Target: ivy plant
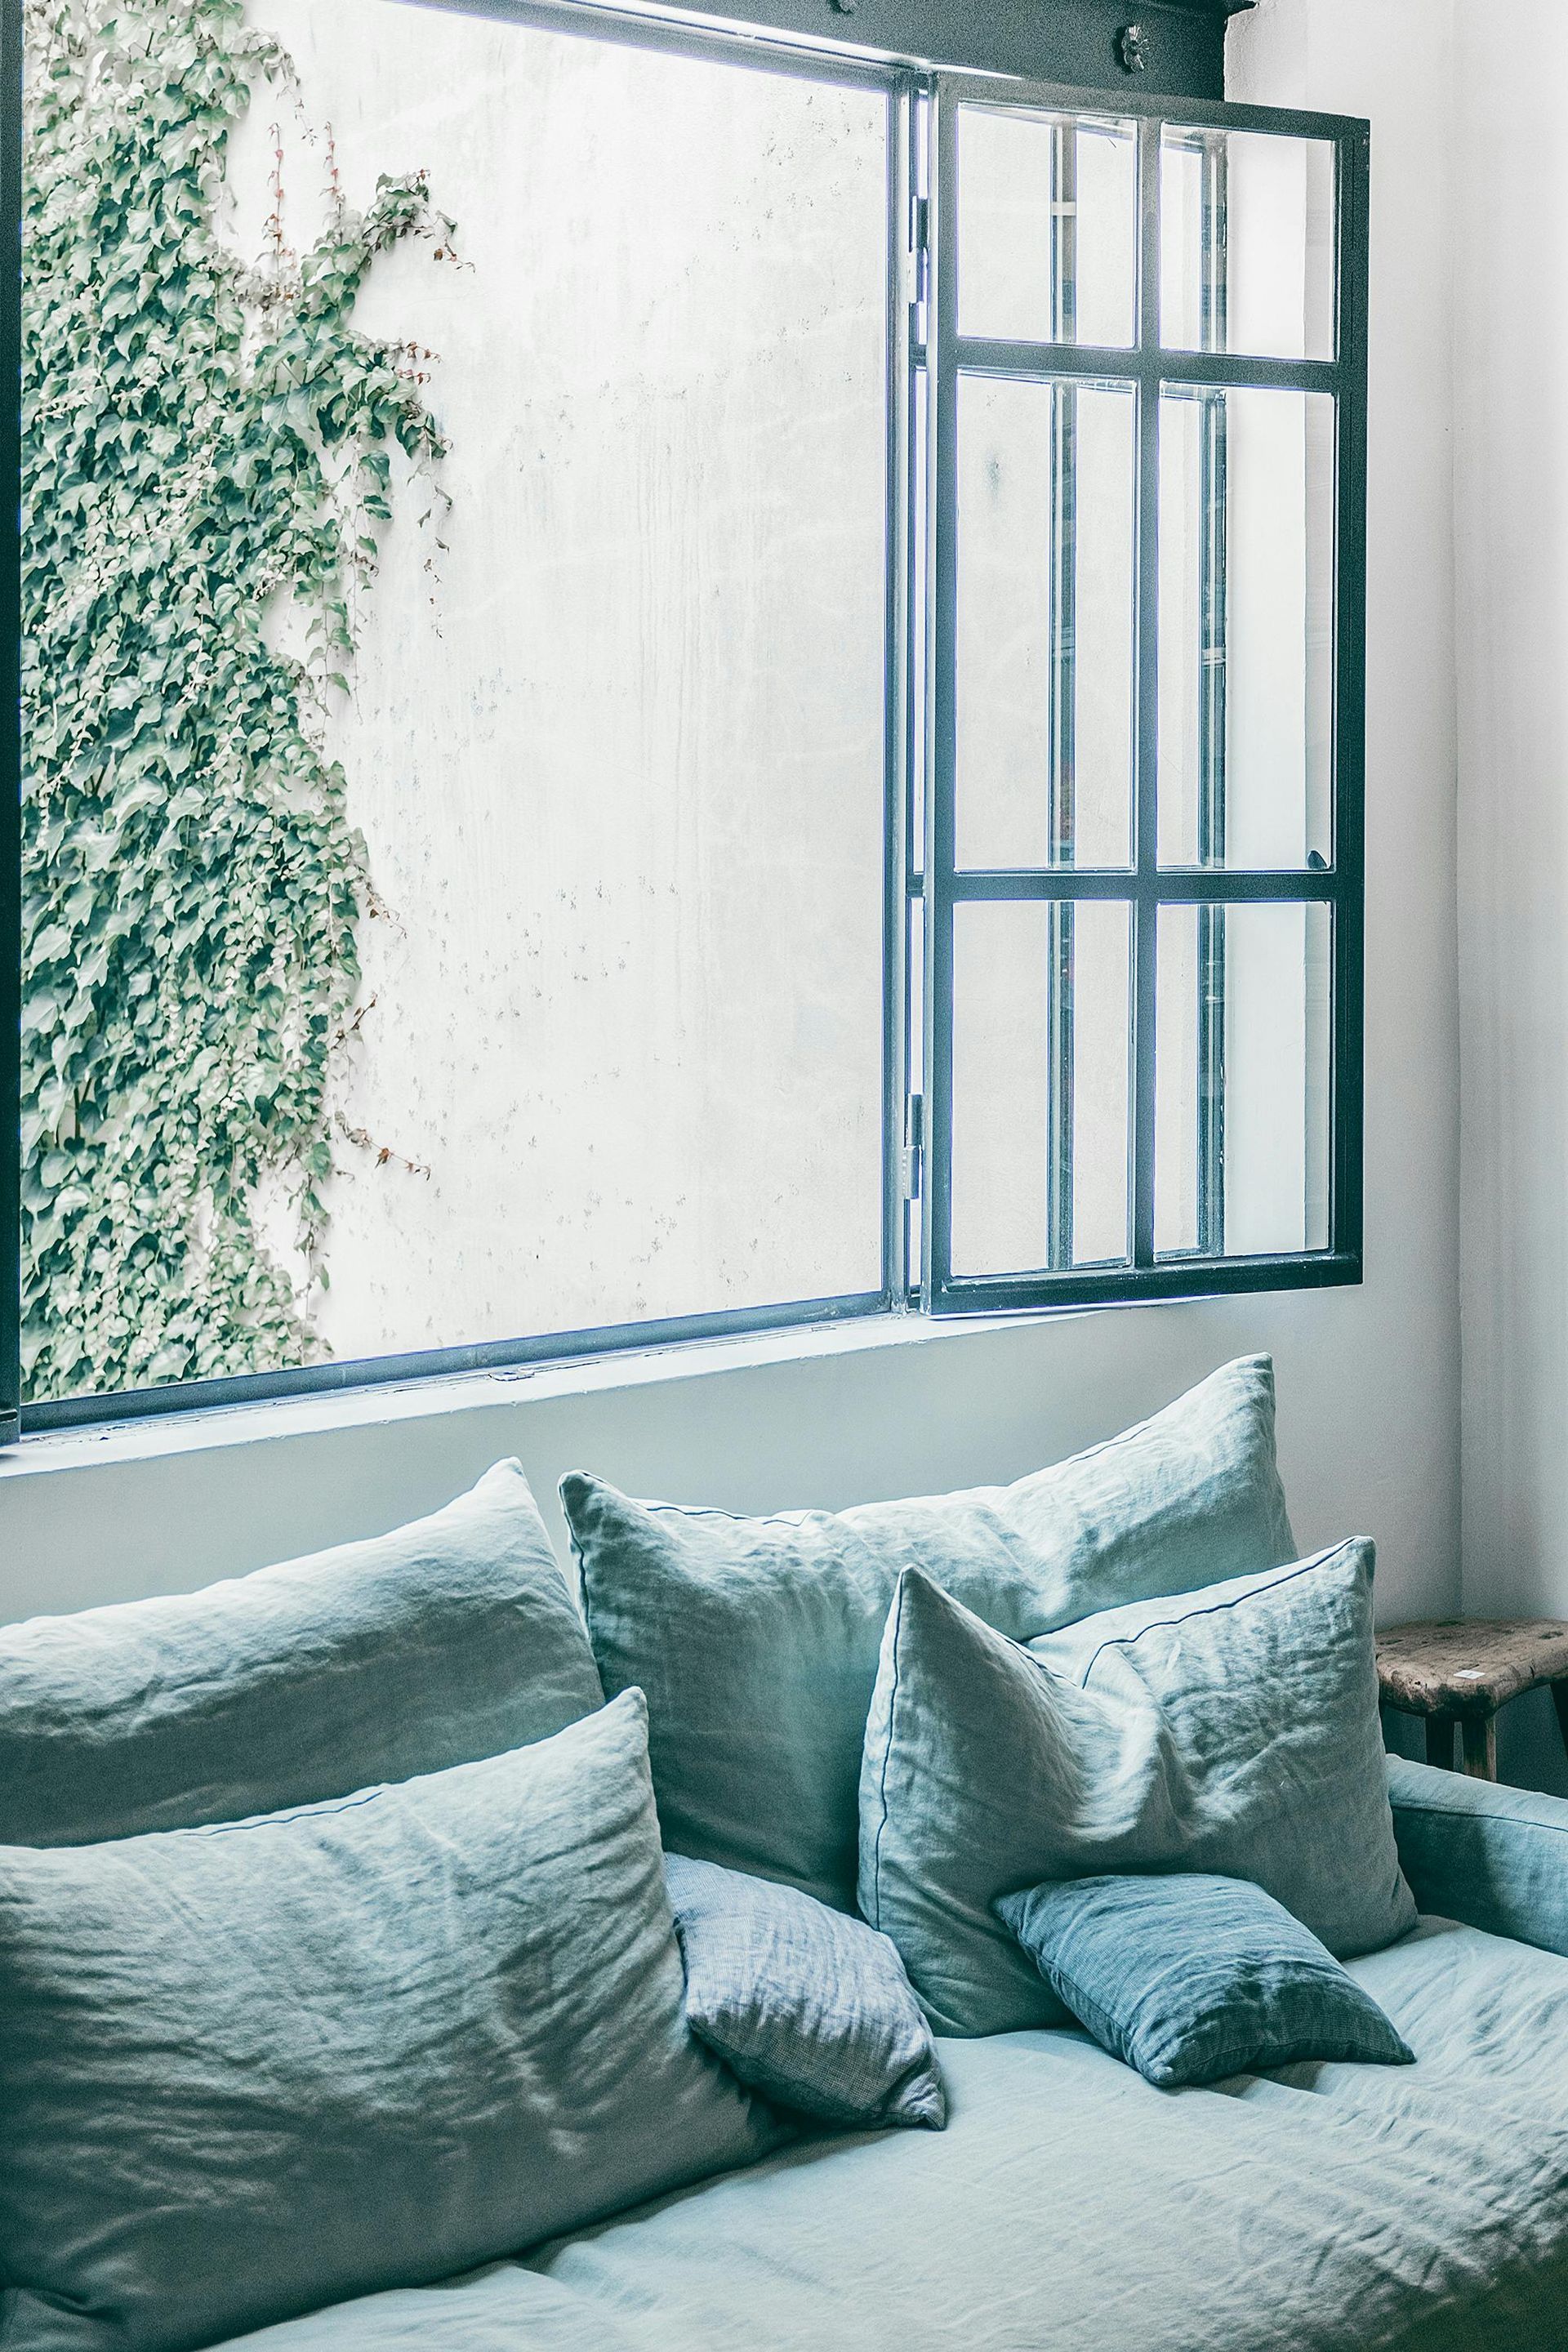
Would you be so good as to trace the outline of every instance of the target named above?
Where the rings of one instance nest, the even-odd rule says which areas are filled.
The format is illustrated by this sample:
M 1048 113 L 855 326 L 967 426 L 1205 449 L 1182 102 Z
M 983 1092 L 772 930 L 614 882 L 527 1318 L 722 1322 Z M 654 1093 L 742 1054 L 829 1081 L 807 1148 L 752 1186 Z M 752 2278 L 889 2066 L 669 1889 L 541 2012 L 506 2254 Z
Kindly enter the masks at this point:
M 351 671 L 356 604 L 392 508 L 394 448 L 427 471 L 444 452 L 414 349 L 369 340 L 351 324 L 355 298 L 378 256 L 413 236 L 448 254 L 450 225 L 431 212 L 423 175 L 382 180 L 363 213 L 349 208 L 326 149 L 325 232 L 300 256 L 286 246 L 278 179 L 268 249 L 250 265 L 226 246 L 219 219 L 231 135 L 255 98 L 289 95 L 291 61 L 236 0 L 28 0 L 24 273 L 23 1352 L 27 1394 L 37 1399 L 297 1365 L 323 1352 L 309 1318 L 323 1257 L 331 1070 L 351 1024 L 368 879 L 325 721 Z M 303 605 L 303 656 L 277 649 L 279 604 Z M 281 1249 L 268 1239 L 268 1200 L 288 1216 Z

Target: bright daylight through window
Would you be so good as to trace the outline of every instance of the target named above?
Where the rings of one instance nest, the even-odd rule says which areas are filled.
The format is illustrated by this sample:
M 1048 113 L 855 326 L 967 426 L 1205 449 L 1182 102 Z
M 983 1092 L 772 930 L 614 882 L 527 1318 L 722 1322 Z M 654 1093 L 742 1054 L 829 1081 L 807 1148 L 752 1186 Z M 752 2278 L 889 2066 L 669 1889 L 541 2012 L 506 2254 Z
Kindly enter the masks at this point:
M 7 1348 L 31 1426 L 114 1410 L 142 1391 L 195 1400 L 921 1306 L 935 1313 L 1355 1276 L 1360 1262 L 1361 152 L 1350 125 L 1064 94 L 550 7 L 477 14 L 366 0 L 64 0 L 28 13 L 24 164 L 20 1311 Z

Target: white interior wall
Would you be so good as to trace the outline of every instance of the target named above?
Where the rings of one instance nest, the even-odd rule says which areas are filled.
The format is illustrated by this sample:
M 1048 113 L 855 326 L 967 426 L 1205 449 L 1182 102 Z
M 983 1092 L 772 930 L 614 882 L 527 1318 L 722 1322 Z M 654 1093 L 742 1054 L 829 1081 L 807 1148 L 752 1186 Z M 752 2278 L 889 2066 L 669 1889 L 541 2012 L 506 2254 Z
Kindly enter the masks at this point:
M 743 1507 L 837 1502 L 1014 1475 L 1127 1423 L 1236 1352 L 1268 1347 L 1279 1361 L 1283 1469 L 1303 1544 L 1364 1528 L 1380 1541 L 1380 1604 L 1385 1618 L 1443 1612 L 1458 1601 L 1458 1061 L 1454 854 L 1453 555 L 1447 440 L 1450 306 L 1447 131 L 1453 75 L 1446 8 L 1415 0 L 1276 0 L 1233 33 L 1237 95 L 1368 113 L 1374 119 L 1374 191 L 1369 680 L 1366 1281 L 1361 1287 L 1067 1316 L 889 1346 L 850 1343 L 791 1356 L 789 1340 L 596 1370 L 214 1417 L 201 1425 L 30 1443 L 0 1463 L 0 1616 L 11 1617 L 195 1583 L 395 1522 L 444 1498 L 498 1454 L 517 1451 L 542 1493 L 571 1465 L 590 1465 L 637 1490 Z
M 1560 0 L 1465 0 L 1458 12 L 1456 75 L 1463 107 L 1455 219 L 1457 666 L 1459 685 L 1464 1601 L 1471 1614 L 1568 1616 L 1568 321 L 1560 256 L 1568 201 L 1568 140 L 1536 98 L 1568 69 L 1568 16 Z M 1506 1710 L 1499 1724 L 1502 1773 L 1568 1793 L 1568 1761 L 1544 1695 Z

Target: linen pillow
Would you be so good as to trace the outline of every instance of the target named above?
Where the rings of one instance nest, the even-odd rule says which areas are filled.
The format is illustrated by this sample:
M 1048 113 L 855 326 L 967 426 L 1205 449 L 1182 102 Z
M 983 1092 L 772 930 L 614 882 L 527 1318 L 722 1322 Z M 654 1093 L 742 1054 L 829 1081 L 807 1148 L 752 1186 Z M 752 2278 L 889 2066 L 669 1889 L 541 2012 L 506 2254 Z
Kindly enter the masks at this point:
M 552 1734 L 601 1705 L 604 1697 L 584 1627 L 519 1463 L 504 1460 L 446 1508 L 384 1537 L 328 1550 L 197 1591 L 0 1628 L 0 1843 L 62 1846 L 268 1811 L 500 1752 Z
M 332 2301 L 444 2277 L 767 2149 L 781 2129 L 689 2032 L 647 1765 L 641 1695 L 626 1694 L 612 1706 L 531 1748 L 298 1812 L 78 1848 L 0 1849 L 0 2271 L 12 2289 L 3 2336 L 8 2352 L 184 2352 Z
M 889 1622 L 867 1730 L 861 1787 L 861 1904 L 868 1920 L 892 1937 L 937 2032 L 973 2035 L 1064 2021 L 1062 2007 L 991 1911 L 997 1897 L 1045 1880 L 1178 1868 L 1248 1878 L 1265 1888 L 1339 1957 L 1382 1947 L 1413 1925 L 1415 1906 L 1399 1868 L 1383 1761 L 1373 1633 L 1371 1544 L 1355 1540 L 1281 1570 L 1110 1612 L 1025 1647 L 1009 1643 L 915 1570 L 905 1570 Z
M 894 1947 L 858 1920 L 823 1906 L 796 1889 L 697 1861 L 669 1855 L 665 1871 L 685 1966 L 687 2022 L 742 2079 L 787 2108 L 850 2128 L 916 2124 L 940 2129 L 946 2121 L 945 2096 L 931 2036 Z
M 857 1875 L 857 1789 L 863 1732 L 886 1617 L 900 1567 L 911 1560 L 1004 1633 L 1023 1640 L 1118 1601 L 1173 1591 L 1273 1566 L 1295 1555 L 1275 1461 L 1273 1371 L 1267 1357 L 1228 1364 L 1163 1412 L 1110 1442 L 1011 1485 L 921 1499 L 754 1517 L 629 1499 L 596 1477 L 570 1474 L 560 1492 L 580 1566 L 589 1630 L 607 1695 L 635 1685 L 648 1694 L 652 1768 L 666 1843 L 672 1850 L 796 1885 L 823 1901 L 853 1910 Z
M 995 1907 L 1067 2009 L 1105 2047 L 1161 2088 L 1202 2084 L 1309 2060 L 1411 2063 L 1415 2055 L 1384 2012 L 1306 1929 L 1261 1889 L 1245 1881 L 1198 1873 L 1155 1877 L 1111 1876 L 1047 1884 L 1002 1898 Z

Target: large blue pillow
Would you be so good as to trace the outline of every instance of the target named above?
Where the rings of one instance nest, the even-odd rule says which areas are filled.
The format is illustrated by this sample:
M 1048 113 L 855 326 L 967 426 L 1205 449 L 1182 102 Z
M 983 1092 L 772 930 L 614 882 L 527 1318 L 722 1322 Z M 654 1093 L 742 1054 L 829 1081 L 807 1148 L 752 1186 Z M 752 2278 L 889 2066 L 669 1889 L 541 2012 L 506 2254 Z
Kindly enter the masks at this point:
M 433 1515 L 379 1538 L 350 1544 L 189 1593 L 28 1621 L 0 1629 L 0 1844 L 68 1845 L 268 1811 L 497 1753 L 552 1734 L 602 1704 L 603 1693 L 583 1624 L 520 1465 L 509 1459 L 489 1469 L 472 1490 Z
M 561 1496 L 581 1565 L 587 1623 L 607 1693 L 637 1685 L 647 1693 L 654 1780 L 667 1843 L 673 1851 L 795 1885 L 828 1904 L 853 1910 L 858 1870 L 857 1791 L 863 1732 L 887 1614 L 900 1568 L 910 1561 L 1005 1635 L 1024 1640 L 1117 1602 L 1168 1593 L 1271 1567 L 1295 1555 L 1274 1454 L 1274 1381 L 1268 1359 L 1256 1356 L 1226 1366 L 1173 1405 L 1120 1437 L 1011 1485 L 920 1499 L 754 1517 L 629 1499 L 601 1480 L 576 1473 L 562 1481 Z
M 1371 1544 L 1355 1540 L 1292 1566 L 1197 1592 L 1110 1612 L 1026 1647 L 1008 1642 L 915 1570 L 905 1570 L 889 1617 L 866 1736 L 861 1790 L 861 1905 L 868 1919 L 893 1938 L 937 2032 L 976 2035 L 1063 2021 L 1063 2007 L 993 1912 L 996 1898 L 1049 1879 L 1181 1869 L 1247 1878 L 1262 1886 L 1340 1958 L 1382 1947 L 1413 1925 L 1415 1907 L 1400 1871 L 1384 1767 L 1373 1629 Z
M 1305 2061 L 1411 2063 L 1415 2055 L 1381 2009 L 1305 1927 L 1258 1886 L 1234 1878 L 1185 1873 L 1155 1877 L 1111 1876 L 1047 1884 L 1002 1898 L 996 1909 L 1066 2008 L 1106 2048 L 1163 2089 L 1201 2084 Z
M 782 2129 L 689 2031 L 637 1693 L 551 1738 L 515 1752 L 287 1814 L 79 1847 L 0 1850 L 0 2269 L 10 2288 L 0 2329 L 7 2352 L 184 2352 L 328 2303 L 447 2276 L 766 2150 Z

